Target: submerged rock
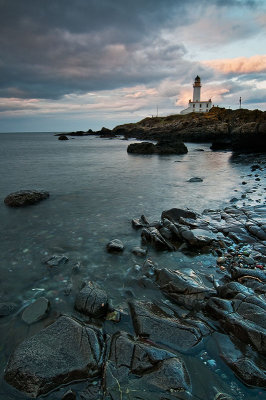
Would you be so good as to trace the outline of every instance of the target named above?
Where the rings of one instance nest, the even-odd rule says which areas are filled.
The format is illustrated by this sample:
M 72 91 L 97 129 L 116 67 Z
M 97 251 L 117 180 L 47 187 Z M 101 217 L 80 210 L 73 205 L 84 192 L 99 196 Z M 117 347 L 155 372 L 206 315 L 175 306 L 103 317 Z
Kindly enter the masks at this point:
M 51 267 L 59 266 L 61 264 L 66 264 L 69 260 L 69 258 L 67 256 L 63 255 L 51 255 L 53 256 L 49 256 L 45 258 L 44 258 L 42 262 L 45 264 L 46 264 Z
M 66 316 L 62 316 L 54 323 L 48 327 L 42 330 L 34 336 L 27 339 L 19 345 L 11 356 L 7 365 L 4 378 L 8 383 L 29 396 L 35 398 L 40 395 L 45 394 L 59 386 L 75 380 L 91 378 L 99 374 L 102 363 L 102 357 L 103 341 L 100 331 L 88 325 L 85 327 L 72 318 Z
M 60 135 L 58 138 L 58 140 L 69 140 L 69 138 L 65 135 Z
M 114 239 L 108 243 L 106 247 L 107 247 L 107 251 L 110 253 L 116 253 L 123 252 L 124 248 L 123 242 L 118 239 Z
M 46 199 L 49 197 L 49 193 L 45 191 L 31 190 L 23 190 L 9 194 L 4 200 L 4 202 L 7 206 L 14 207 L 18 207 L 30 205 L 37 203 L 42 200 Z
M 31 324 L 40 320 L 46 317 L 48 312 L 50 303 L 48 302 L 50 301 L 43 297 L 40 297 L 27 307 L 24 311 L 22 315 L 22 320 L 28 324 Z
M 2 317 L 7 316 L 11 314 L 17 309 L 17 305 L 15 303 L 9 302 L 1 302 L 0 305 L 0 317 Z
M 203 179 L 199 177 L 194 177 L 192 178 L 191 178 L 187 181 L 190 182 L 203 182 Z

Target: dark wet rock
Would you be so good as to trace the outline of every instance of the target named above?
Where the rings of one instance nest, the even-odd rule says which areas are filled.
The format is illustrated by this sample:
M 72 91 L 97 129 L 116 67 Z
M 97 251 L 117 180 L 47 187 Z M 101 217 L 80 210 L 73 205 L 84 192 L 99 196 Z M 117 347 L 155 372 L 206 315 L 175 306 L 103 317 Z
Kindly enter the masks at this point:
M 198 320 L 194 321 L 190 319 L 185 320 L 168 314 L 163 309 L 151 302 L 131 301 L 129 304 L 136 335 L 146 338 L 158 344 L 162 344 L 179 350 L 186 351 L 190 350 L 199 343 L 204 335 L 210 333 L 210 332 L 204 323 Z
M 8 316 L 9 315 L 15 312 L 17 308 L 17 305 L 15 303 L 9 302 L 1 302 L 0 305 L 0 317 Z
M 158 229 L 157 229 L 153 227 L 147 227 L 149 228 L 144 228 L 141 233 L 141 236 L 143 244 L 151 243 L 157 250 L 167 250 L 172 251 L 176 250 L 175 246 L 173 245 L 162 236 Z
M 147 252 L 146 250 L 141 248 L 142 247 L 135 247 L 133 248 L 132 248 L 131 252 L 135 255 L 141 257 L 145 257 L 145 256 Z
M 62 400 L 76 400 L 76 393 L 72 390 L 71 389 L 69 390 L 63 395 Z
M 247 230 L 254 236 L 261 240 L 266 240 L 266 232 L 260 227 L 251 222 L 247 222 L 245 226 L 246 226 Z
M 242 294 L 245 296 L 254 295 L 254 291 L 251 289 L 237 282 L 230 282 L 226 284 L 217 288 L 217 292 L 219 296 L 225 299 L 231 299 L 238 295 L 238 294 Z
M 237 294 L 233 299 L 229 300 L 213 297 L 208 300 L 206 307 L 206 311 L 215 318 L 218 319 L 221 325 L 225 331 L 234 335 L 243 342 L 251 344 L 256 350 L 262 354 L 266 354 L 266 305 L 264 300 L 254 294 L 249 294 L 247 295 L 242 292 Z
M 203 182 L 203 179 L 199 177 L 194 177 L 192 178 L 191 178 L 187 181 L 189 182 L 193 182 L 191 183 L 196 182 Z
M 60 135 L 58 138 L 58 140 L 69 140 L 69 138 L 65 135 Z
M 128 146 L 127 151 L 128 153 L 143 154 L 158 154 L 162 155 L 179 154 L 185 154 L 188 152 L 187 148 L 184 144 L 184 143 L 179 140 L 165 139 L 160 139 L 156 145 L 150 142 L 132 143 Z
M 123 242 L 118 239 L 113 239 L 108 243 L 106 247 L 107 247 L 107 251 L 110 253 L 118 253 L 123 252 L 124 248 Z
M 163 219 L 166 218 L 171 221 L 174 222 L 179 222 L 181 217 L 185 218 L 196 219 L 197 217 L 196 213 L 190 210 L 185 210 L 177 208 L 173 208 L 162 212 L 161 218 Z
M 183 361 L 174 354 L 168 351 L 159 348 L 144 341 L 135 340 L 126 333 L 118 333 L 112 336 L 108 357 L 104 371 L 104 390 L 107 396 L 113 399 L 130 398 L 138 399 L 157 400 L 169 395 L 174 391 L 179 392 L 190 391 L 191 387 L 190 378 L 185 365 Z
M 149 142 L 143 142 L 139 143 L 132 143 L 128 146 L 127 151 L 128 153 L 139 154 L 143 154 L 145 155 L 150 154 L 154 154 L 156 150 L 156 148 L 154 144 Z
M 165 269 L 156 269 L 156 282 L 165 295 L 166 295 L 176 302 L 178 304 L 183 305 L 187 308 L 192 309 L 198 308 L 202 308 L 206 301 L 210 296 L 215 295 L 215 290 L 207 287 L 196 277 L 191 277 L 178 271 L 173 271 L 163 268 Z
M 238 200 L 238 198 L 234 197 L 229 201 L 232 203 L 239 201 Z
M 189 151 L 188 150 L 184 143 L 179 140 L 177 140 L 174 138 L 166 139 L 168 138 L 161 138 L 155 146 L 156 150 L 155 149 L 156 153 L 163 155 L 164 154 L 185 154 Z
M 232 144 L 230 139 L 228 139 L 224 138 L 226 139 L 215 140 L 210 147 L 210 149 L 214 151 L 221 150 L 230 150 L 232 148 Z
M 75 301 L 75 309 L 84 314 L 90 316 L 97 318 L 105 316 L 108 310 L 108 297 L 105 291 L 99 288 L 91 282 L 86 284 L 77 295 Z
M 5 373 L 5 379 L 8 383 L 29 396 L 35 398 L 40 395 L 45 394 L 59 386 L 75 380 L 91 378 L 99 374 L 102 363 L 102 357 L 103 341 L 100 331 L 90 326 L 83 326 L 79 323 L 71 318 L 66 316 L 62 316 L 54 323 L 48 327 L 42 330 L 34 336 L 27 339 L 18 346 L 10 358 Z
M 239 359 L 235 360 L 231 358 L 226 358 L 225 360 L 227 364 L 235 373 L 245 384 L 254 386 L 265 387 L 266 385 L 266 375 L 265 370 L 266 364 L 260 368 L 251 360 L 245 357 L 240 357 Z
M 22 320 L 28 324 L 31 324 L 45 318 L 47 316 L 49 309 L 50 304 L 48 299 L 44 298 L 45 297 L 40 297 L 32 303 L 26 308 L 22 314 Z
M 78 274 L 80 272 L 81 268 L 81 264 L 82 263 L 78 262 L 74 264 L 72 268 L 72 272 L 75 274 Z
M 30 205 L 37 203 L 42 200 L 46 199 L 49 197 L 49 193 L 45 191 L 33 190 L 20 190 L 22 191 L 15 192 L 8 195 L 4 200 L 4 201 L 7 206 L 14 207 L 18 207 Z
M 144 214 L 140 218 L 132 219 L 132 224 L 133 228 L 137 229 L 149 226 L 149 222 Z
M 47 265 L 51 267 L 53 267 L 66 264 L 69 260 L 69 258 L 67 256 L 63 255 L 51 255 L 53 256 L 49 256 L 45 258 L 44 258 L 42 262 Z
M 210 244 L 214 241 L 217 241 L 217 236 L 212 232 L 207 230 L 201 229 L 194 229 L 182 228 L 181 232 L 180 232 L 183 239 L 187 241 L 191 246 L 196 247 L 202 247 Z
M 233 279 L 238 279 L 239 281 L 243 280 L 244 277 L 250 277 L 261 282 L 262 282 L 266 283 L 266 276 L 265 271 L 259 269 L 243 268 L 235 267 L 231 269 L 231 274 Z

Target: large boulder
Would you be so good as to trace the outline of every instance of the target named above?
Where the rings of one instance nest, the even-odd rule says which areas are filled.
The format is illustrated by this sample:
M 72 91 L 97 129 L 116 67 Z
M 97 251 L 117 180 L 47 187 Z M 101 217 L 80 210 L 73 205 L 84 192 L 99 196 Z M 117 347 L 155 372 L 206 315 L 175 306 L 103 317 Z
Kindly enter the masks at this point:
M 135 340 L 127 334 L 122 332 L 116 334 L 112 337 L 107 361 L 104 370 L 104 388 L 107 398 L 118 399 L 133 399 L 158 400 L 170 396 L 172 398 L 179 398 L 177 393 L 186 391 L 191 392 L 191 387 L 190 378 L 183 360 L 172 353 L 143 341 Z
M 128 153 L 143 154 L 153 154 L 156 152 L 156 148 L 154 144 L 149 142 L 142 142 L 140 143 L 132 143 L 128 146 L 127 151 Z
M 173 139 L 175 140 L 167 139 L 163 139 L 159 140 L 155 147 L 156 147 L 156 152 L 159 154 L 185 154 L 189 151 L 188 150 L 184 143 L 179 140 Z
M 30 205 L 37 203 L 42 200 L 46 199 L 49 197 L 49 193 L 45 191 L 33 190 L 23 190 L 9 194 L 4 200 L 4 202 L 7 206 L 14 207 L 18 207 Z
M 4 378 L 11 385 L 20 391 L 24 392 L 27 396 L 35 398 L 40 395 L 45 394 L 59 386 L 70 382 L 76 380 L 91 378 L 99 374 L 102 363 L 102 351 L 103 347 L 102 336 L 100 331 L 90 326 L 83 326 L 75 320 L 66 316 L 62 316 L 54 323 L 33 336 L 27 339 L 19 345 L 11 356 L 7 365 Z

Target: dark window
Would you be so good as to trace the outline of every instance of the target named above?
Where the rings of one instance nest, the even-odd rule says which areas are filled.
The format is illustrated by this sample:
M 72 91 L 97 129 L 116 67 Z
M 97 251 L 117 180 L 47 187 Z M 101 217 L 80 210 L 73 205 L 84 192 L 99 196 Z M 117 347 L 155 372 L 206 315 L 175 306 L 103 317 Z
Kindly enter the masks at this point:
M 195 104 L 193 104 L 193 108 L 195 108 Z
M 200 109 L 202 107 L 201 103 L 200 105 Z
M 206 108 L 208 108 L 208 104 L 207 103 Z

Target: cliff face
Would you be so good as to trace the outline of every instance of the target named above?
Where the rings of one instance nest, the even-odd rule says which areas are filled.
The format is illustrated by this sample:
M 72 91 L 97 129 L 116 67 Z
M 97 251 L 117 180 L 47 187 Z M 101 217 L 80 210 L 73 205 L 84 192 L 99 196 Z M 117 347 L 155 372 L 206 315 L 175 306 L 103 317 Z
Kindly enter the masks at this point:
M 173 115 L 165 117 L 160 117 L 146 118 L 141 121 L 134 124 L 130 124 L 120 125 L 114 128 L 112 132 L 117 135 L 123 135 L 127 138 L 133 138 L 149 140 L 158 140 L 164 137 L 173 137 L 174 140 L 179 139 L 183 141 L 204 142 L 219 142 L 228 141 L 233 149 L 244 149 L 266 151 L 266 113 L 258 110 L 249 110 L 243 109 L 233 110 L 214 107 L 207 113 L 200 114 L 194 113 L 183 115 Z

